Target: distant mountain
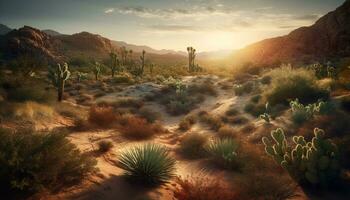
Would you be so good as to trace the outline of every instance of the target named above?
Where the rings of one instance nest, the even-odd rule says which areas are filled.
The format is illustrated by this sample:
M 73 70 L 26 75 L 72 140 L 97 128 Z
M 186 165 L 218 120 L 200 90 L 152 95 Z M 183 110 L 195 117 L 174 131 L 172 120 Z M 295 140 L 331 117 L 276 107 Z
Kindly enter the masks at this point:
M 6 26 L 7 25 L 0 24 L 0 35 L 4 35 L 10 32 L 12 29 Z
M 0 51 L 3 55 L 5 60 L 11 60 L 23 55 L 28 55 L 33 58 L 39 59 L 47 63 L 67 62 L 73 60 L 98 60 L 103 61 L 109 58 L 109 53 L 116 48 L 118 50 L 120 46 L 126 46 L 127 49 L 132 49 L 133 51 L 132 57 L 137 61 L 139 59 L 140 53 L 144 48 L 147 52 L 146 57 L 146 62 L 152 62 L 156 64 L 167 65 L 174 65 L 187 63 L 187 58 L 172 51 L 159 50 L 159 51 L 146 46 L 140 46 L 119 42 L 112 41 L 99 35 L 86 32 L 77 33 L 72 35 L 54 34 L 53 33 L 59 33 L 55 31 L 43 31 L 29 26 L 25 26 L 18 29 L 15 29 L 5 35 L 0 36 Z
M 43 32 L 51 36 L 57 36 L 62 35 L 62 34 L 56 31 L 50 29 L 46 29 L 41 31 L 43 31 Z
M 322 61 L 334 58 L 350 57 L 350 0 L 346 0 L 346 2 L 335 10 L 320 18 L 314 25 L 307 27 L 302 27 L 293 31 L 289 34 L 285 36 L 268 39 L 250 45 L 236 53 L 234 59 L 238 62 L 252 62 L 257 64 L 266 65 L 277 64 L 282 62 L 299 63 L 305 63 L 317 61 Z
M 166 54 L 172 54 L 187 55 L 187 53 L 186 52 L 170 50 L 163 49 L 161 50 L 157 50 L 147 46 L 143 45 L 137 45 L 131 44 L 121 41 L 112 41 L 112 45 L 116 47 L 120 47 L 124 46 L 128 49 L 130 49 L 134 51 L 135 52 L 142 52 L 142 50 L 144 50 L 149 53 L 156 54 L 161 54 L 159 55 Z

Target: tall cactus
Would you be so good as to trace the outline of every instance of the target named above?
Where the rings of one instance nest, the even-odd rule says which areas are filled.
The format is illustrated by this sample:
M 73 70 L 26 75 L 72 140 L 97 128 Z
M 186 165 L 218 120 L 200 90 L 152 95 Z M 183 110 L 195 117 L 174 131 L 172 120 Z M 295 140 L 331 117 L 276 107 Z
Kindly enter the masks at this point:
M 118 56 L 115 52 L 111 52 L 110 54 L 111 64 L 110 66 L 112 79 L 115 75 L 115 72 L 118 71 L 119 71 L 119 61 Z
M 149 66 L 151 77 L 153 74 L 154 64 L 152 62 Z
M 271 134 L 274 144 L 266 137 L 263 137 L 262 140 L 265 146 L 265 150 L 267 154 L 274 158 L 275 161 L 288 171 L 292 178 L 301 183 L 307 183 L 316 186 L 321 186 L 326 187 L 339 176 L 339 162 L 337 146 L 330 141 L 324 138 L 324 131 L 317 128 L 314 129 L 314 136 L 310 142 L 307 142 L 303 136 L 294 136 L 293 139 L 294 144 L 293 147 L 289 146 L 283 131 L 281 128 L 271 132 Z
M 141 63 L 141 67 L 140 71 L 141 77 L 143 75 L 145 63 L 145 57 L 146 51 L 144 50 L 143 49 L 142 54 L 140 57 Z
M 195 61 L 196 53 L 196 49 L 195 49 L 192 47 L 187 47 L 187 49 L 189 57 L 189 72 L 193 72 L 195 68 Z
M 95 63 L 95 64 L 92 69 L 93 72 L 95 76 L 95 80 L 97 81 L 99 77 L 101 71 L 101 67 L 100 63 L 96 62 Z
M 52 83 L 57 89 L 58 95 L 58 100 L 59 102 L 63 100 L 63 96 L 65 83 L 69 78 L 71 73 L 70 72 L 68 68 L 68 64 L 66 62 L 62 67 L 59 63 L 56 68 L 49 67 L 48 76 Z

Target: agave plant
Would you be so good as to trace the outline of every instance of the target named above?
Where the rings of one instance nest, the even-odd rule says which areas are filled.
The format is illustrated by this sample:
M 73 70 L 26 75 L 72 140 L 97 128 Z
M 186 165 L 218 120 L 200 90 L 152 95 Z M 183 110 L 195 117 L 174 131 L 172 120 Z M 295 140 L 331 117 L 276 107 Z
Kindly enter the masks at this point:
M 149 184 L 160 184 L 165 183 L 174 176 L 175 164 L 175 159 L 171 158 L 168 151 L 165 147 L 155 144 L 150 143 L 142 145 L 135 146 L 121 153 L 120 157 L 118 159 L 118 167 L 122 168 L 125 172 L 126 177 L 139 182 Z
M 222 167 L 233 169 L 231 168 L 236 168 L 239 166 L 237 154 L 238 144 L 234 139 L 230 138 L 226 138 L 222 139 L 217 139 L 210 142 L 206 149 L 209 154 L 217 164 L 224 166 Z

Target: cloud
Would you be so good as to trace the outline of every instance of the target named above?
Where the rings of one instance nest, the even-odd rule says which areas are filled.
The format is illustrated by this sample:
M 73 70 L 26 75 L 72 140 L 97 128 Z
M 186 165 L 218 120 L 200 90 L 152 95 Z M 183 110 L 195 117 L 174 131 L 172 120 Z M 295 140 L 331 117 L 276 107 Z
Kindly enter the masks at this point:
M 187 9 L 181 8 L 159 9 L 155 9 L 138 6 L 139 7 L 119 7 L 116 9 L 119 13 L 123 14 L 134 15 L 143 18 L 166 18 L 171 19 L 188 18 L 195 17 L 193 18 L 204 17 L 208 17 L 216 15 L 226 15 L 235 13 L 235 11 L 234 10 L 221 7 L 217 8 L 218 7 L 204 6 L 195 6 L 191 8 L 185 8 Z
M 309 14 L 305 15 L 295 16 L 294 19 L 298 20 L 313 21 L 317 20 L 317 19 L 321 16 L 317 14 Z
M 114 12 L 116 10 L 113 8 L 109 8 L 105 10 L 104 13 L 109 14 Z

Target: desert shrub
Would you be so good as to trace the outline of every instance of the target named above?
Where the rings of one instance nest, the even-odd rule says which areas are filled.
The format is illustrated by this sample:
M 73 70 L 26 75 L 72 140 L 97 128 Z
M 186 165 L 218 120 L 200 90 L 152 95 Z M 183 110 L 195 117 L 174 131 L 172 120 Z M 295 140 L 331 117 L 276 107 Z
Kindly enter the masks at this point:
M 106 153 L 107 152 L 111 150 L 109 149 L 112 149 L 114 145 L 113 144 L 110 140 L 102 140 L 98 142 L 98 151 L 102 153 Z
M 52 107 L 34 102 L 26 102 L 22 103 L 14 104 L 12 108 L 12 116 L 19 119 L 31 120 L 50 119 L 54 116 L 55 112 Z
M 272 106 L 278 104 L 287 104 L 291 100 L 298 98 L 302 103 L 310 103 L 315 102 L 319 99 L 327 99 L 329 95 L 329 91 L 320 87 L 317 82 L 316 78 L 312 72 L 305 69 L 292 69 L 287 67 L 283 67 L 272 70 L 269 74 L 272 77 L 271 84 L 264 89 L 263 95 L 266 101 L 268 101 Z
M 96 161 L 81 152 L 66 138 L 66 134 L 57 132 L 47 133 L 38 133 L 28 130 L 15 133 L 0 129 L 0 159 L 1 171 L 0 169 L 1 190 L 6 191 L 13 191 L 8 194 L 13 195 L 17 192 L 24 193 L 33 193 L 44 189 L 53 190 L 81 180 L 86 176 L 95 170 Z
M 25 83 L 29 85 L 23 86 L 17 86 L 11 87 L 6 90 L 7 92 L 7 100 L 11 101 L 18 102 L 32 101 L 40 103 L 50 103 L 55 101 L 57 97 L 56 98 L 56 93 L 52 90 L 46 89 L 44 88 L 46 87 L 41 84 L 35 83 Z
M 187 133 L 182 139 L 180 143 L 180 147 L 181 153 L 182 153 L 186 156 L 192 158 L 203 156 L 204 148 L 204 147 L 208 141 L 208 137 L 207 135 L 194 132 L 190 133 Z
M 247 82 L 243 84 L 235 84 L 234 87 L 234 91 L 237 96 L 242 96 L 240 95 L 248 94 L 252 92 L 254 88 L 254 83 L 252 82 Z
M 266 112 L 266 105 L 260 103 L 258 104 L 248 103 L 243 107 L 245 108 L 243 108 L 245 112 L 257 117 L 261 114 L 264 114 L 262 113 Z
M 130 107 L 139 109 L 140 108 L 143 106 L 143 102 L 140 100 L 133 98 L 121 98 L 120 100 L 119 98 L 117 102 L 115 102 L 115 106 L 118 107 Z
M 261 95 L 256 95 L 252 97 L 251 96 L 250 101 L 254 103 L 258 103 L 261 98 Z
M 255 172 L 253 173 L 248 173 L 243 177 L 245 178 L 238 181 L 237 195 L 237 199 L 263 199 L 284 200 L 296 197 L 297 196 L 296 191 L 297 193 L 297 186 L 290 178 L 283 175 L 278 175 L 265 172 Z
M 100 106 L 102 107 L 92 106 L 89 111 L 88 122 L 99 127 L 105 128 L 113 126 L 114 122 L 115 124 L 118 117 L 114 112 L 112 107 L 108 107 Z
M 167 110 L 170 114 L 177 115 L 186 114 L 195 108 L 197 104 L 203 101 L 204 99 L 204 95 L 197 92 L 191 93 L 189 87 L 181 82 L 179 81 L 172 80 L 167 82 L 167 86 L 162 88 L 156 95 L 158 96 L 157 100 L 162 104 L 166 106 Z
M 204 94 L 212 96 L 216 96 L 217 94 L 217 92 L 213 84 L 209 82 L 205 82 L 201 84 L 194 84 L 189 86 L 188 88 L 188 92 L 191 94 Z
M 316 128 L 314 130 L 314 136 L 310 142 L 307 142 L 303 136 L 294 136 L 293 139 L 294 145 L 292 146 L 288 144 L 283 130 L 279 128 L 280 129 L 270 132 L 274 142 L 270 141 L 266 136 L 262 140 L 265 146 L 265 152 L 269 155 L 290 174 L 291 177 L 304 186 L 308 186 L 319 187 L 317 186 L 325 187 L 329 186 L 333 183 L 338 180 L 340 171 L 339 160 L 339 154 L 337 146 L 329 140 L 325 139 L 325 134 L 323 130 Z
M 247 134 L 250 133 L 254 132 L 256 129 L 256 128 L 253 123 L 250 123 L 246 125 L 241 128 L 240 131 Z
M 231 116 L 239 114 L 239 112 L 236 108 L 232 107 L 228 109 L 225 113 L 227 116 Z
M 160 114 L 157 112 L 151 110 L 151 109 L 146 108 L 142 108 L 138 111 L 138 115 L 143 118 L 147 120 L 147 122 L 152 123 L 153 123 L 157 120 L 160 119 Z
M 245 124 L 249 121 L 246 117 L 242 116 L 224 116 L 223 118 L 222 116 L 222 121 L 226 123 L 229 123 L 233 125 L 240 125 Z
M 127 74 L 122 74 L 124 75 L 116 75 L 113 79 L 112 81 L 115 83 L 122 83 L 131 84 L 135 82 L 131 75 Z
M 128 116 L 124 117 L 125 122 L 122 124 L 123 126 L 120 131 L 126 138 L 134 139 L 138 140 L 139 139 L 147 139 L 152 137 L 156 134 L 162 131 L 162 127 L 158 124 L 154 124 L 148 123 L 145 119 L 131 115 L 132 116 Z
M 155 144 L 149 144 L 151 143 L 132 147 L 122 152 L 118 158 L 118 167 L 122 168 L 125 172 L 126 177 L 130 179 L 141 183 L 152 184 L 159 184 L 167 182 L 174 176 L 175 164 L 176 161 L 170 156 L 168 151 L 165 147 Z
M 271 76 L 267 75 L 266 75 L 262 77 L 260 81 L 262 84 L 267 85 L 271 83 Z
M 237 133 L 234 128 L 233 128 L 229 126 L 226 125 L 221 127 L 220 128 L 218 131 L 218 137 L 223 138 L 233 138 L 237 137 Z
M 210 156 L 213 161 L 220 166 L 229 169 L 237 169 L 241 167 L 241 164 L 237 155 L 238 144 L 234 139 L 230 138 L 226 138 L 222 139 L 216 139 L 212 141 L 206 146 L 206 150 Z
M 195 124 L 197 119 L 196 118 L 194 115 L 189 115 L 187 116 L 180 121 L 179 125 L 179 129 L 183 131 L 186 131 L 190 129 L 192 125 L 194 125 Z
M 223 123 L 220 117 L 216 116 L 213 116 L 208 113 L 204 113 L 199 116 L 199 117 L 201 121 L 207 124 L 211 127 L 211 129 L 215 130 L 219 130 L 219 129 L 223 124 Z
M 177 178 L 176 181 L 177 187 L 173 188 L 173 192 L 175 199 L 180 200 L 231 200 L 236 199 L 235 193 L 233 193 L 231 188 L 226 184 L 216 178 L 211 178 L 202 174 L 198 174 L 185 178 L 187 179 Z

